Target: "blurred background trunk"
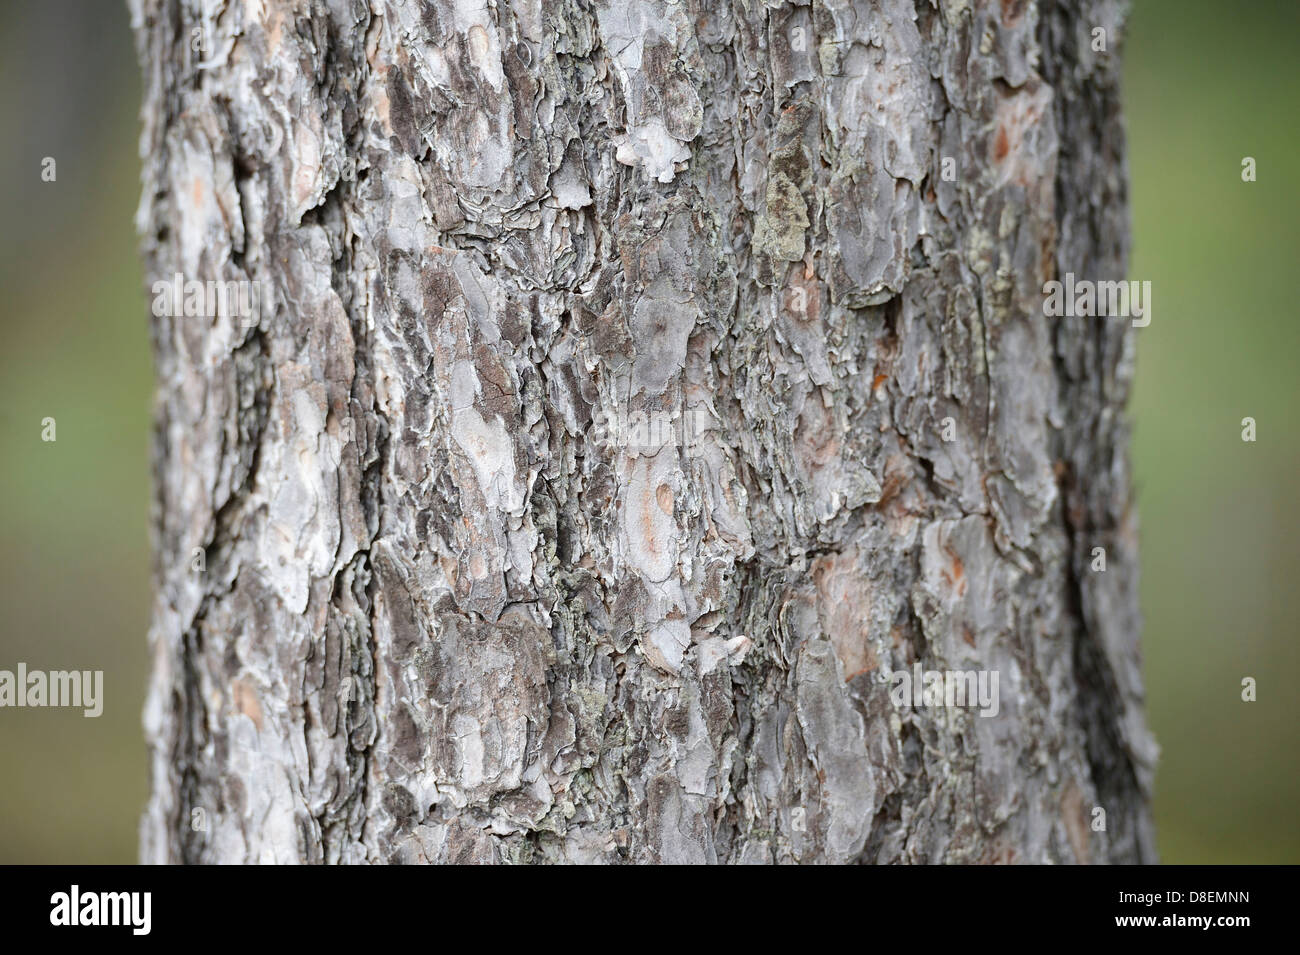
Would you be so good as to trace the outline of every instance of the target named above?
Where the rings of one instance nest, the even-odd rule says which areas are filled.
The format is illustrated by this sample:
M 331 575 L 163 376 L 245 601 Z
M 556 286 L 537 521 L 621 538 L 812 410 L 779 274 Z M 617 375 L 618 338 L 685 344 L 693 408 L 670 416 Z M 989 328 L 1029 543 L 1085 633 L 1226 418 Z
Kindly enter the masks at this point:
M 1045 318 L 1042 285 L 1068 272 L 1093 280 L 1123 277 L 1129 232 L 1117 70 L 1123 6 L 1110 0 L 870 1 L 802 4 L 612 3 L 131 0 L 145 85 L 141 233 L 153 292 L 156 372 L 153 676 L 146 716 L 153 772 L 141 843 L 144 861 L 1153 862 L 1148 800 L 1155 749 L 1142 717 L 1136 547 L 1124 419 L 1135 335 L 1125 320 Z M 998 712 L 891 700 L 891 672 L 995 672 Z M 183 306 L 185 282 L 239 282 L 233 307 Z

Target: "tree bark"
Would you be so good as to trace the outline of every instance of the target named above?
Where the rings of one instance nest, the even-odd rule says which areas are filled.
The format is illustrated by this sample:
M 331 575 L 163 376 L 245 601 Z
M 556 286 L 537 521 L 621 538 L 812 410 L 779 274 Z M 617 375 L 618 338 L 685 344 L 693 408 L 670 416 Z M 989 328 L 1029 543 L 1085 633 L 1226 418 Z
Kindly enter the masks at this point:
M 1060 275 L 1120 279 L 1129 243 L 1117 55 L 1124 8 L 1111 0 L 749 0 L 208 0 L 130 0 L 145 80 L 141 228 L 149 281 L 255 281 L 275 294 L 250 312 L 156 317 L 154 672 L 145 716 L 153 773 L 141 858 L 153 862 L 1152 862 L 1148 800 L 1155 748 L 1143 721 L 1135 533 L 1124 414 L 1136 334 L 1124 320 L 1046 318 L 1042 286 Z M 894 699 L 891 672 L 996 671 L 999 712 Z

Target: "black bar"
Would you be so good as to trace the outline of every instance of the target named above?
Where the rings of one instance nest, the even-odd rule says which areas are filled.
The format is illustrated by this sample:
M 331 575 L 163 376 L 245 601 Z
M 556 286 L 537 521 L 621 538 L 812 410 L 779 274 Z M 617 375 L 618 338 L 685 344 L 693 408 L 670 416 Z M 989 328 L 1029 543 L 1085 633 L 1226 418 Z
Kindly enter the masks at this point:
M 1260 928 L 1276 933 L 1288 927 L 1280 909 L 1292 876 L 1284 867 L 957 867 L 866 867 L 829 876 L 737 869 L 670 875 L 659 872 L 520 871 L 515 873 L 423 871 L 389 867 L 363 867 L 358 871 L 330 871 L 322 867 L 52 867 L 6 867 L 2 875 L 11 888 L 0 893 L 0 922 L 7 943 L 38 936 L 146 942 L 271 944 L 281 941 L 293 945 L 397 942 L 415 927 L 433 949 L 462 944 L 468 927 L 487 920 L 517 929 L 520 942 L 546 945 L 543 926 L 575 920 L 591 943 L 616 937 L 633 944 L 666 919 L 702 920 L 701 941 L 720 930 L 731 945 L 746 931 L 770 942 L 790 930 L 826 940 L 843 930 L 860 939 L 896 938 L 907 944 L 993 944 L 1018 935 L 1050 944 L 1098 935 L 1184 942 L 1195 936 L 1229 944 Z M 51 920 L 68 922 L 74 884 L 82 913 L 119 913 L 118 925 L 54 925 Z M 144 898 L 102 897 L 99 893 L 149 893 L 149 933 L 141 933 Z M 587 934 L 599 920 L 622 934 Z M 1154 920 L 1148 924 L 1119 924 L 1133 918 Z M 1247 924 L 1224 924 L 1219 920 L 1240 918 Z

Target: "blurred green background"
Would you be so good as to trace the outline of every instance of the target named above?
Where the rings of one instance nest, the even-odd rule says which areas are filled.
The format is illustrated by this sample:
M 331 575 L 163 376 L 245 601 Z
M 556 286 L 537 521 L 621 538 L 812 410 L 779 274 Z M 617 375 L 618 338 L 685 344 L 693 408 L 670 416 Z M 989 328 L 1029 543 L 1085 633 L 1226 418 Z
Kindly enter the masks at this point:
M 1300 245 L 1299 76 L 1291 64 L 1300 18 L 1295 0 L 1230 4 L 1215 0 L 1136 0 L 1124 43 L 1134 229 L 1131 277 L 1153 282 L 1153 322 L 1140 333 L 1134 451 L 1141 515 L 1146 672 L 1150 720 L 1163 749 L 1155 798 L 1159 845 L 1163 862 L 1300 862 L 1300 734 L 1288 696 L 1300 669 L 1295 623 L 1300 613 L 1300 510 L 1293 482 L 1298 467 L 1296 353 L 1300 338 L 1288 291 Z M 52 0 L 6 5 L 0 16 L 0 173 L 0 281 L 4 290 L 0 391 L 0 667 L 103 669 L 107 704 L 98 720 L 60 709 L 0 710 L 0 862 L 133 862 L 147 774 L 140 722 L 147 666 L 150 365 L 148 313 L 132 220 L 139 193 L 136 148 L 139 83 L 124 5 L 110 0 Z M 1258 421 L 1258 442 L 1242 443 L 1240 420 L 1249 415 Z M 1258 702 L 1240 701 L 1242 677 L 1258 680 Z M 40 441 L 41 418 L 57 418 L 57 442 Z M 1242 157 L 1257 159 L 1258 182 L 1241 182 Z M 57 159 L 57 182 L 40 181 L 41 159 Z
M 1297 354 L 1300 334 L 1291 288 L 1300 249 L 1300 142 L 1296 126 L 1300 81 L 1294 62 L 1300 16 L 1296 1 L 1227 3 L 1210 0 L 1137 0 L 1129 26 L 1124 55 L 1134 239 L 1130 276 L 1152 281 L 1153 324 L 1139 332 L 1137 378 L 1132 409 L 1140 521 L 1145 664 L 1150 721 L 1162 747 L 1155 804 L 1158 844 L 1164 862 L 1300 862 L 1300 735 L 1293 703 L 1300 662 L 1296 623 L 1300 616 L 1300 504 L 1294 484 L 1300 460 Z M 1257 702 L 1241 702 L 1241 680 L 1248 675 L 1257 681 Z M 1248 155 L 1257 161 L 1257 182 L 1243 183 L 1241 162 Z M 1257 421 L 1257 442 L 1243 443 L 1241 419 Z

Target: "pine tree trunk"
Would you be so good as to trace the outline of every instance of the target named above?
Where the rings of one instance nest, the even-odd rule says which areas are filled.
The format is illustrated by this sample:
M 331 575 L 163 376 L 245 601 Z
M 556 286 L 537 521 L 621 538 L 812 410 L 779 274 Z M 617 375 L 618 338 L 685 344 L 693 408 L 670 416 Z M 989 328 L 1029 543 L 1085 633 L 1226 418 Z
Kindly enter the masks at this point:
M 1060 275 L 1121 278 L 1129 239 L 1117 69 L 1123 6 L 1110 0 L 813 0 L 812 4 L 646 0 L 130 0 L 145 78 L 141 228 L 153 295 L 156 369 L 154 670 L 146 717 L 153 775 L 141 851 L 148 862 L 1129 862 L 1154 859 L 1148 800 L 1155 750 L 1142 716 L 1135 524 L 1123 416 L 1136 333 L 1126 320 L 1046 318 L 1042 286 Z M 998 713 L 899 696 L 893 673 L 983 671 L 999 675 Z M 231 308 L 189 298 L 189 282 L 256 282 Z

